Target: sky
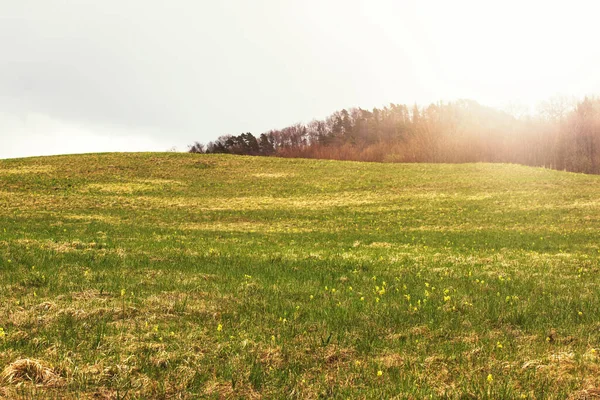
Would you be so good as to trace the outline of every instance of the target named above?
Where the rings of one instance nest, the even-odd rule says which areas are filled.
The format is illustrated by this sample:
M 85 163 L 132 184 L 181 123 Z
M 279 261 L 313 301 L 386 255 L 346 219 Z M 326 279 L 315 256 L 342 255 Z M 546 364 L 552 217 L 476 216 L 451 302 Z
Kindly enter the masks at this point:
M 532 108 L 541 101 L 555 95 L 578 96 L 600 94 L 600 45 L 600 26 L 596 21 L 600 6 L 594 1 L 511 0 L 501 1 L 469 0 L 169 0 L 0 0 L 0 158 L 107 151 L 152 151 L 183 150 L 194 141 L 207 142 L 223 134 L 256 133 L 324 117 L 339 109 L 355 107 L 372 108 L 392 103 L 423 104 L 467 98 L 501 109 L 516 104 Z

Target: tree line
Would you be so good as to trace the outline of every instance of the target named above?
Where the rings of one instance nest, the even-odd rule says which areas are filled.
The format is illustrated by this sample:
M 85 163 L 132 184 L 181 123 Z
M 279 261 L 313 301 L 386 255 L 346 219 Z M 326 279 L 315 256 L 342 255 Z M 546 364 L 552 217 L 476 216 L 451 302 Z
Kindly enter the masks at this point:
M 368 111 L 361 108 L 337 111 L 322 120 L 314 120 L 306 124 L 298 123 L 282 129 L 271 130 L 256 136 L 249 132 L 238 135 L 224 135 L 206 145 L 197 142 L 189 147 L 189 152 L 312 158 L 385 162 L 420 162 L 443 163 L 486 162 L 516 163 L 584 173 L 600 174 L 600 98 L 586 98 L 580 101 L 570 101 L 562 97 L 556 97 L 541 104 L 536 115 L 510 113 L 485 106 L 471 100 L 433 103 L 426 107 L 393 104 Z

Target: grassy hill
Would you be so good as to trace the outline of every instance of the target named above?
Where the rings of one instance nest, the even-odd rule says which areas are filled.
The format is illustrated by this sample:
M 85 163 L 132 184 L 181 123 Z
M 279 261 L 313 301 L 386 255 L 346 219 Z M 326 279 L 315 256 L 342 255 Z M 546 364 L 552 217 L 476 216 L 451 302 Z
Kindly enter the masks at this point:
M 478 164 L 383 164 L 248 157 L 142 153 L 65 156 L 0 161 L 0 393 L 0 397 L 28 396 L 39 398 L 384 398 L 464 397 L 481 398 L 584 398 L 600 386 L 600 272 L 600 177 L 510 165 Z

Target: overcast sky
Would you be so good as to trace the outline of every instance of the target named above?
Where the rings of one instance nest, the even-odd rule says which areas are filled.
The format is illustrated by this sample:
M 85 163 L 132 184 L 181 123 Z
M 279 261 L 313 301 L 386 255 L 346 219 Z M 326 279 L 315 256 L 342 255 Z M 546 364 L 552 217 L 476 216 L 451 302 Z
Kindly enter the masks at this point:
M 182 150 L 195 140 L 206 142 L 226 133 L 259 132 L 325 116 L 338 109 L 357 106 L 368 108 L 394 103 L 420 103 L 467 98 L 501 108 L 512 102 L 530 105 L 556 94 L 581 96 L 600 92 L 600 26 L 596 1 L 541 1 L 313 0 L 0 0 L 0 158 L 36 155 L 104 151 L 164 151 L 174 146 Z

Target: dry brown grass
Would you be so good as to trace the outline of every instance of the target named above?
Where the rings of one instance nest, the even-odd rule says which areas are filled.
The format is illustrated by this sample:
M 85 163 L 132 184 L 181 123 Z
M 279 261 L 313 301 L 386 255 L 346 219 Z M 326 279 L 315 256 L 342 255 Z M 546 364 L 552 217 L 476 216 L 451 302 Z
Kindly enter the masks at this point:
M 29 166 L 21 166 L 13 168 L 4 169 L 0 169 L 0 175 L 7 174 L 5 175 L 28 174 L 51 173 L 56 169 L 51 166 L 47 165 L 33 165 Z
M 7 366 L 0 375 L 0 382 L 11 384 L 32 383 L 37 385 L 50 386 L 61 386 L 64 380 L 54 371 L 52 367 L 39 360 L 25 358 L 17 360 Z
M 96 183 L 94 184 L 90 184 L 85 187 L 81 192 L 95 191 L 108 193 L 129 194 L 137 192 L 151 191 L 156 187 L 152 184 L 142 183 L 108 183 L 102 184 Z
M 281 173 L 258 173 L 252 174 L 253 177 L 262 178 L 279 178 L 292 177 L 296 175 L 297 174 L 280 172 Z
M 44 250 L 50 250 L 59 253 L 94 252 L 99 255 L 115 254 L 123 258 L 126 254 L 126 251 L 122 248 L 116 248 L 110 249 L 100 248 L 97 242 L 84 242 L 77 240 L 61 242 L 57 241 L 49 240 L 23 239 L 17 239 L 12 243 L 23 246 L 28 250 L 32 248 Z M 4 244 L 1 241 L 0 244 Z
M 399 367 L 403 366 L 405 362 L 405 358 L 402 354 L 398 353 L 389 353 L 381 356 L 377 358 L 377 363 L 386 367 L 387 368 L 395 367 Z
M 235 390 L 230 382 L 224 382 L 212 381 L 206 384 L 205 391 L 206 395 L 221 399 L 239 398 L 252 399 L 259 399 L 264 397 L 261 394 L 248 385 L 236 385 Z
M 600 399 L 600 388 L 597 388 L 593 389 L 589 389 L 576 392 L 569 396 L 569 400 L 585 400 Z

